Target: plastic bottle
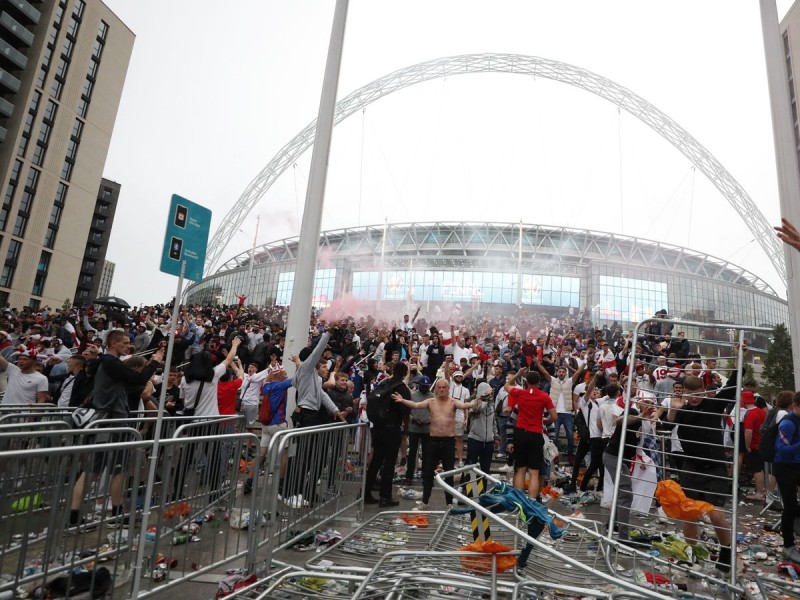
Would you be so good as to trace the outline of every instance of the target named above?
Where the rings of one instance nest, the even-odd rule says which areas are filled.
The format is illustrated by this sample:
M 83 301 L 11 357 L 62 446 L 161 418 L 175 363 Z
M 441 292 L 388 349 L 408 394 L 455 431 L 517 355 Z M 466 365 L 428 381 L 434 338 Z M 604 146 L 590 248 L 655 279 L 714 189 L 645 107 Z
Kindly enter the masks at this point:
M 190 535 L 178 535 L 174 536 L 172 541 L 172 545 L 179 545 L 187 543 L 190 539 Z

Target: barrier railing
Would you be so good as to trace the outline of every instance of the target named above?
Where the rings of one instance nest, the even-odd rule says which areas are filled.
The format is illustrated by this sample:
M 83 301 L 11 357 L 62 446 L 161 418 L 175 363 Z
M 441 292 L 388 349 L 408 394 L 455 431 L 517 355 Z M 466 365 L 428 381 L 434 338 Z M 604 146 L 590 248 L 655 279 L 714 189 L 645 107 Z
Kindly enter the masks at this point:
M 67 433 L 62 431 L 42 432 L 36 435 L 52 442 L 53 446 L 3 452 L 0 474 L 0 571 L 6 576 L 0 580 L 0 593 L 17 593 L 18 589 L 30 594 L 46 583 L 69 590 L 73 586 L 109 591 L 114 584 L 125 580 L 130 575 L 131 547 L 128 532 L 122 525 L 131 526 L 134 512 L 117 514 L 118 506 L 131 507 L 124 490 L 137 490 L 139 483 L 137 477 L 148 442 L 123 440 L 137 434 L 134 430 L 106 432 L 117 436 L 113 443 L 57 447 Z M 117 508 L 106 506 L 111 497 Z
M 256 485 L 260 482 L 257 469 L 246 471 L 239 468 L 244 448 L 258 440 L 252 434 L 226 433 L 227 423 L 218 423 L 216 432 L 206 428 L 207 435 L 191 437 L 177 437 L 160 441 L 156 486 L 145 539 L 144 559 L 137 567 L 136 577 L 140 578 L 138 587 L 138 598 L 148 597 L 228 565 L 243 566 L 250 546 L 250 539 L 265 527 L 266 521 L 256 510 L 257 496 L 240 494 L 246 479 L 252 477 Z
M 464 485 L 447 484 L 447 478 L 463 475 L 475 485 L 482 485 L 485 490 L 504 489 L 502 482 L 472 466 L 466 466 L 452 471 L 435 474 L 436 484 L 457 499 L 463 510 L 489 521 L 493 539 L 501 532 L 515 540 L 527 555 L 525 561 L 516 567 L 517 578 L 521 580 L 537 580 L 556 584 L 567 582 L 572 586 L 590 589 L 605 589 L 622 593 L 632 593 L 635 597 L 663 599 L 673 597 L 673 589 L 652 588 L 648 582 L 634 579 L 636 573 L 658 573 L 671 580 L 676 580 L 678 576 L 695 578 L 717 587 L 717 597 L 733 598 L 742 592 L 741 588 L 728 585 L 721 579 L 624 545 L 606 534 L 604 525 L 593 521 L 560 515 L 537 503 L 538 507 L 523 507 L 519 514 L 524 514 L 529 523 L 512 523 L 487 508 L 477 499 L 469 496 Z M 560 537 L 545 541 L 538 539 L 547 528 L 546 519 L 556 519 L 558 527 L 566 529 L 566 533 Z M 535 530 L 529 527 L 535 523 L 539 523 Z
M 610 473 L 606 470 L 605 498 L 611 502 L 608 530 L 627 539 L 636 531 L 644 539 L 678 558 L 717 569 L 732 586 L 738 586 L 736 523 L 739 517 L 739 491 L 740 469 L 750 463 L 745 451 L 742 422 L 745 412 L 740 400 L 747 364 L 746 339 L 771 334 L 766 328 L 653 319 L 648 322 L 677 327 L 691 335 L 685 339 L 691 354 L 702 355 L 701 350 L 708 350 L 702 337 L 715 330 L 735 340 L 727 354 L 721 354 L 719 346 L 712 349 L 713 355 L 695 359 L 686 358 L 674 365 L 660 366 L 655 358 L 632 347 L 628 373 L 622 373 L 623 399 L 617 402 L 621 443 L 612 460 L 616 468 Z M 707 533 L 699 523 L 701 515 L 669 507 L 659 517 L 683 529 L 683 537 L 667 539 L 661 534 L 665 526 L 650 518 L 636 518 L 654 512 L 653 499 L 657 484 L 673 479 L 688 497 L 710 503 L 714 509 L 704 509 L 705 520 L 713 527 L 713 534 Z M 652 372 L 675 379 L 682 388 L 662 384 L 654 385 L 647 373 Z M 646 336 L 647 321 L 636 326 L 633 340 Z M 646 368 L 637 375 L 633 367 L 641 360 Z M 717 361 L 713 369 L 706 366 L 705 359 Z M 762 461 L 757 459 L 757 476 L 762 473 Z M 645 419 L 630 417 L 633 408 Z M 664 442 L 658 443 L 659 431 Z
M 262 570 L 269 572 L 271 558 L 275 552 L 294 543 L 308 532 L 335 518 L 347 515 L 360 520 L 363 510 L 364 465 L 348 459 L 354 432 L 361 431 L 363 435 L 368 435 L 368 424 L 333 424 L 280 431 L 271 438 L 267 453 L 268 469 L 257 492 L 260 511 L 269 515 L 267 527 L 253 537 L 252 556 L 253 560 L 262 549 L 266 558 L 257 566 L 254 562 L 249 565 L 249 571 Z

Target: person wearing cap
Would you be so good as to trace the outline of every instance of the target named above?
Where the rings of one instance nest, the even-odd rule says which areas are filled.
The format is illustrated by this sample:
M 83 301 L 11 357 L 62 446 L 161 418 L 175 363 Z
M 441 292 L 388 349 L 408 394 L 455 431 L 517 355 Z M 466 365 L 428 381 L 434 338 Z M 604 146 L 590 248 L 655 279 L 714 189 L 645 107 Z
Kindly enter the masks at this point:
M 13 364 L 0 355 L 0 369 L 6 372 L 8 379 L 5 395 L 2 400 L 2 405 L 19 405 L 49 402 L 49 383 L 47 377 L 36 370 L 37 362 L 37 353 L 31 349 L 24 349 L 17 354 L 17 364 Z
M 135 325 L 136 333 L 133 341 L 134 347 L 134 353 L 140 353 L 147 349 L 153 336 L 150 334 L 144 321 L 141 321 Z
M 453 364 L 454 371 L 448 376 L 448 372 L 445 370 L 445 377 L 449 382 L 449 389 L 450 397 L 460 402 L 464 403 L 468 402 L 471 393 L 464 383 L 465 374 Z M 464 435 L 467 425 L 467 415 L 465 410 L 457 409 L 455 415 L 455 431 L 456 453 L 458 460 L 458 467 L 462 467 L 464 463 Z
M 765 498 L 764 471 L 764 462 L 760 455 L 761 428 L 766 419 L 766 410 L 756 402 L 756 396 L 750 391 L 742 391 L 741 396 L 742 409 L 747 411 L 742 420 L 740 447 L 740 473 L 742 466 L 752 473 L 756 489 L 755 494 L 747 496 L 746 500 L 753 502 L 763 502 Z
M 494 409 L 494 395 L 491 387 L 487 382 L 482 382 L 477 386 L 476 399 L 477 404 L 470 410 L 470 427 L 467 442 L 467 464 L 474 464 L 479 463 L 481 470 L 486 473 L 490 472 L 492 456 L 495 445 L 500 441 Z

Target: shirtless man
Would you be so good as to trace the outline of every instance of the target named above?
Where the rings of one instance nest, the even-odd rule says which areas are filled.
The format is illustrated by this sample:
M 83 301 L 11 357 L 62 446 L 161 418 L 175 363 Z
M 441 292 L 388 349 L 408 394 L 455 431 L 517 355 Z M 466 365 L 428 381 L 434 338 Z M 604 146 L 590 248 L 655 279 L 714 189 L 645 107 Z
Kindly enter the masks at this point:
M 393 400 L 411 408 L 418 409 L 428 408 L 431 415 L 430 434 L 428 448 L 423 458 L 423 498 L 418 509 L 427 511 L 433 487 L 434 472 L 439 460 L 445 472 L 453 470 L 455 462 L 455 418 L 457 409 L 468 410 L 475 406 L 476 401 L 468 402 L 462 402 L 450 397 L 448 380 L 438 379 L 433 388 L 434 397 L 417 403 L 403 398 L 396 392 L 392 394 Z M 453 501 L 451 495 L 446 493 L 445 497 L 448 505 Z M 445 480 L 451 487 L 454 482 L 451 476 Z

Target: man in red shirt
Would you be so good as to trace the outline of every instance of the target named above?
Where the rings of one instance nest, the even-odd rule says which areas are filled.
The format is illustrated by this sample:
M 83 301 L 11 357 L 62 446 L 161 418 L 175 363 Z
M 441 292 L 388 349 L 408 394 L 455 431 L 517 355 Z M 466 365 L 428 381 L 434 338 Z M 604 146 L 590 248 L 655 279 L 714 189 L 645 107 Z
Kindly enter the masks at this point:
M 544 448 L 543 425 L 549 425 L 557 419 L 557 414 L 550 396 L 538 388 L 540 378 L 538 372 L 529 372 L 524 367 L 517 375 L 525 375 L 526 388 L 522 389 L 513 386 L 513 378 L 508 378 L 504 389 L 508 392 L 508 407 L 512 410 L 517 409 L 517 419 L 512 443 L 508 445 L 508 450 L 514 452 L 514 476 L 513 483 L 515 488 L 524 491 L 526 471 L 530 478 L 527 488 L 529 498 L 536 499 L 539 492 L 539 472 L 544 461 Z M 545 409 L 549 415 L 544 419 Z
M 753 392 L 745 391 L 741 395 L 743 409 L 747 409 L 742 424 L 744 447 L 740 449 L 743 459 L 744 466 L 753 473 L 756 490 L 756 494 L 746 497 L 751 501 L 764 501 L 765 495 L 763 461 L 759 452 L 761 437 L 761 428 L 766 418 L 766 411 L 755 403 L 755 398 Z

